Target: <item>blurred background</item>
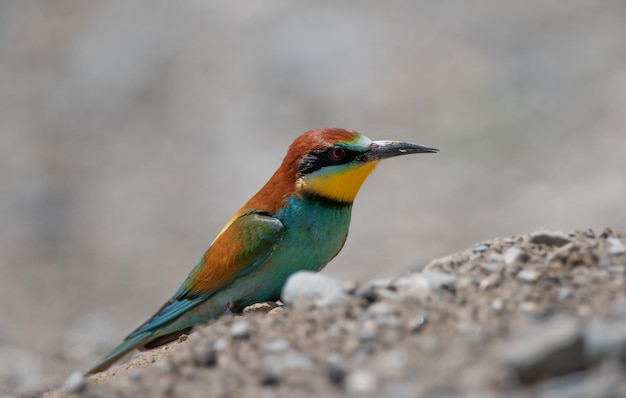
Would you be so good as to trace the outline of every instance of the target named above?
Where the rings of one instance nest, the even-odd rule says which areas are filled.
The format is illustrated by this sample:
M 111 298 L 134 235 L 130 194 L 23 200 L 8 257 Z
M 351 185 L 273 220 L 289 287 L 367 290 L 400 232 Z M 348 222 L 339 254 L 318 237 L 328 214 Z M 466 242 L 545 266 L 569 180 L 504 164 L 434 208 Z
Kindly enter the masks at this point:
M 626 232 L 626 2 L 619 0 L 580 1 L 422 0 L 292 2 L 281 0 L 250 2 L 183 0 L 84 2 L 80 1 L 0 1 L 0 393 L 60 384 L 72 369 L 84 369 L 154 312 L 172 294 L 231 215 L 269 179 L 294 137 L 311 128 L 332 126 L 358 130 L 373 139 L 398 139 L 439 147 L 441 153 L 386 160 L 367 181 L 355 203 L 351 233 L 343 252 L 323 272 L 360 281 L 397 274 L 485 239 L 520 234 L 542 226 L 562 230 L 611 227 Z

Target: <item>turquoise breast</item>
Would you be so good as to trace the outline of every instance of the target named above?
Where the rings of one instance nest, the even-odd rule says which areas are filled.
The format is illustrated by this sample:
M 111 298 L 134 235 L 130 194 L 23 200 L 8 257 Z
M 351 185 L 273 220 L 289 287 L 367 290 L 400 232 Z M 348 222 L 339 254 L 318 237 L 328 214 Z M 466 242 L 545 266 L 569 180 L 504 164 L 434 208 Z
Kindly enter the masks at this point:
M 256 276 L 261 297 L 255 297 L 251 300 L 278 300 L 283 285 L 290 275 L 300 270 L 319 271 L 341 250 L 348 234 L 352 205 L 347 203 L 330 202 L 321 198 L 296 195 L 289 198 L 286 204 L 276 216 L 284 224 L 284 236 L 275 251 L 259 271 Z

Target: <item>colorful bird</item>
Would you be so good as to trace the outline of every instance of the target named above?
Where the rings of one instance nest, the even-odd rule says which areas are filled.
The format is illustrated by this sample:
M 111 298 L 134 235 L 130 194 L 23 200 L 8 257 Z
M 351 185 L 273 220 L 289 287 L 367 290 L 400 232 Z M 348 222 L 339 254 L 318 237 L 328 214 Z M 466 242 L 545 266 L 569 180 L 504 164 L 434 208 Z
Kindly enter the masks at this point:
M 134 331 L 117 347 L 95 364 L 86 374 L 92 374 L 105 370 L 134 349 L 146 350 L 168 343 L 189 332 L 193 326 L 217 318 L 226 311 L 239 312 L 246 306 L 259 302 L 279 300 L 282 286 L 290 275 L 301 270 L 319 271 L 338 254 L 345 242 L 348 233 L 352 204 L 362 184 L 381 159 L 412 153 L 436 153 L 437 149 L 405 142 L 389 141 L 373 141 L 357 132 L 334 128 L 310 130 L 298 137 L 291 145 L 281 165 L 261 190 L 250 199 L 227 223 L 175 294 L 149 319 Z

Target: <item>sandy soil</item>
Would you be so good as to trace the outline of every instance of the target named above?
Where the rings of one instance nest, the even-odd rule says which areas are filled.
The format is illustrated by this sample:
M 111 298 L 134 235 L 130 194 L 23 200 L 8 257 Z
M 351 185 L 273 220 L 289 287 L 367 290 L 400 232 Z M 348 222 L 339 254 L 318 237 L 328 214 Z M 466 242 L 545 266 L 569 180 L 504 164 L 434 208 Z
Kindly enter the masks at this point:
M 624 287 L 626 252 L 624 236 L 607 229 L 599 234 L 590 230 L 567 233 L 544 231 L 479 243 L 468 249 L 430 262 L 426 267 L 393 278 L 361 284 L 343 281 L 343 300 L 298 300 L 292 305 L 279 306 L 265 302 L 247 309 L 242 316 L 227 315 L 168 346 L 139 355 L 128 362 L 87 379 L 73 374 L 61 389 L 45 393 L 44 397 L 83 396 L 151 397 L 156 396 L 212 397 L 335 396 L 356 395 L 392 397 L 495 397 L 591 397 L 626 396 L 623 361 L 626 357 L 626 291 Z

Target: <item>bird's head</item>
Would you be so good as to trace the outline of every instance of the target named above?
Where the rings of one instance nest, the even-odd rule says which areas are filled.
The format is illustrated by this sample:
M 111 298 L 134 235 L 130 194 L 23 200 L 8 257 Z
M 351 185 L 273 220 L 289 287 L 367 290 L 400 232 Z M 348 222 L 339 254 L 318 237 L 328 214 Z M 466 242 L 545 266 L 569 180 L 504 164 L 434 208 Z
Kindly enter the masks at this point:
M 264 187 L 243 206 L 241 211 L 248 209 L 259 209 L 272 213 L 277 213 L 287 197 L 299 194 L 309 194 L 347 204 L 352 203 L 364 181 L 381 159 L 413 153 L 436 153 L 437 149 L 410 143 L 394 141 L 373 141 L 357 132 L 336 128 L 322 128 L 309 131 L 296 138 L 290 147 L 281 165 Z
M 357 132 L 334 128 L 312 130 L 301 135 L 291 145 L 285 160 L 297 168 L 295 185 L 297 192 L 313 194 L 339 202 L 346 203 L 352 203 L 364 181 L 381 159 L 414 153 L 435 153 L 438 149 L 410 143 L 395 141 L 372 141 L 367 137 Z

